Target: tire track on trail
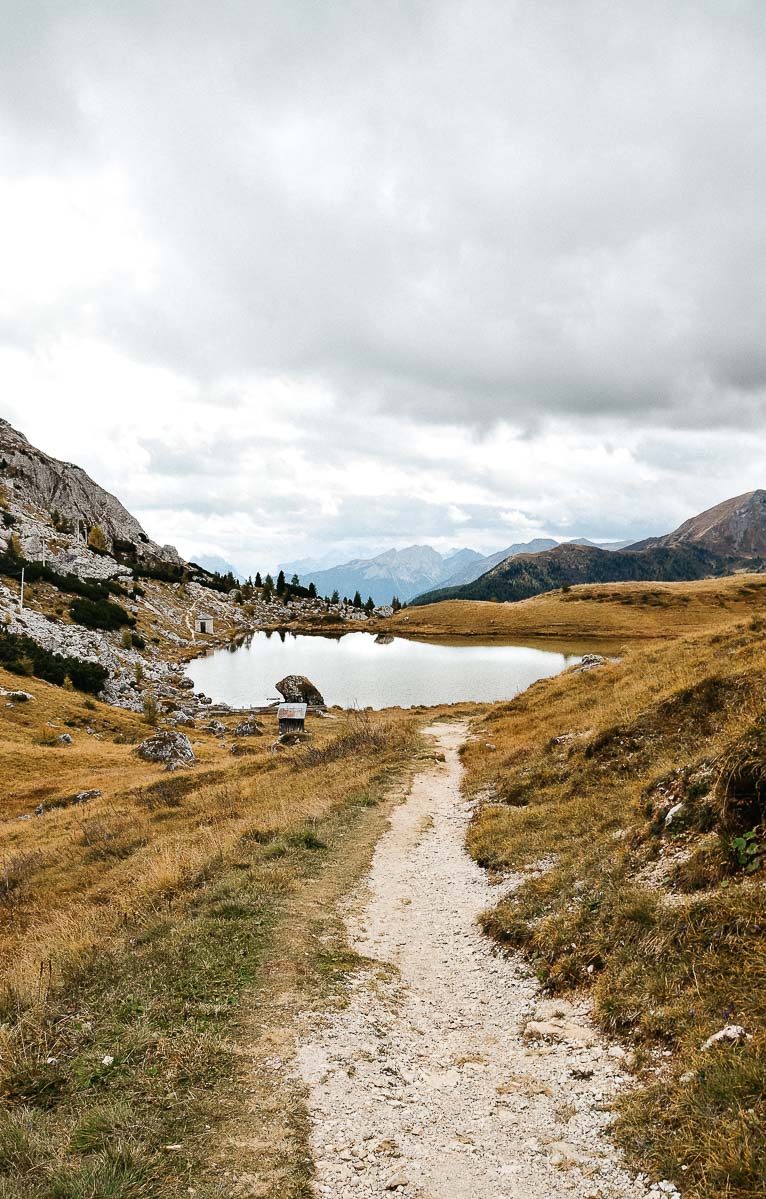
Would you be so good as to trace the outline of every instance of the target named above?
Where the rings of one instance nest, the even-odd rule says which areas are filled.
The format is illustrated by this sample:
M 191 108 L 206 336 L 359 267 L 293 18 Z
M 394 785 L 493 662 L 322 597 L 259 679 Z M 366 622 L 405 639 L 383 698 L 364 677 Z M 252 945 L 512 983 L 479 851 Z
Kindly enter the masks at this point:
M 416 1199 L 551 1199 L 555 1197 L 635 1199 L 650 1193 L 645 1179 L 628 1171 L 607 1134 L 610 1100 L 624 1083 L 619 1048 L 602 1046 L 582 1007 L 542 998 L 538 983 L 520 958 L 497 955 L 475 925 L 478 914 L 497 899 L 497 891 L 463 848 L 471 806 L 461 797 L 459 749 L 468 731 L 465 722 L 433 725 L 428 731 L 446 756 L 417 775 L 406 799 L 393 811 L 390 827 L 378 843 L 369 874 L 350 901 L 346 917 L 350 941 L 356 951 L 378 963 L 350 975 L 347 1007 L 304 1017 L 298 1049 L 298 1068 L 308 1093 L 316 1194 L 334 1199 L 366 1199 L 398 1193 Z M 530 1020 L 549 1020 L 550 1041 L 524 1034 Z

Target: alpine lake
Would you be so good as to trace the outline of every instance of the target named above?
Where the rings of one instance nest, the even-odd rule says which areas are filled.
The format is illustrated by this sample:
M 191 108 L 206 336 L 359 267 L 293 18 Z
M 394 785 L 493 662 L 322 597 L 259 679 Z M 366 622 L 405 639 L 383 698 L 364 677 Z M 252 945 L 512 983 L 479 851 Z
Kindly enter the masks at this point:
M 414 640 L 355 631 L 338 636 L 292 633 L 286 630 L 259 631 L 224 648 L 211 651 L 189 663 L 187 671 L 197 690 L 236 709 L 258 707 L 280 699 L 274 684 L 288 674 L 305 675 L 317 686 L 328 706 L 382 708 L 509 700 L 539 679 L 551 677 L 577 663 L 593 646 L 575 648 L 541 640 L 532 645 Z

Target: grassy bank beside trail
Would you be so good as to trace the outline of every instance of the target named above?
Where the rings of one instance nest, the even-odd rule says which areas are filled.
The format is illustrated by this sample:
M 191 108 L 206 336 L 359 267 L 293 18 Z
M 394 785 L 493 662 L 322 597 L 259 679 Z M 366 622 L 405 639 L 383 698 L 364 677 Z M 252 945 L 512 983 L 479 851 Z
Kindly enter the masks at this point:
M 375 626 L 387 632 L 414 637 L 518 641 L 522 639 L 556 639 L 576 645 L 587 641 L 614 642 L 677 637 L 682 629 L 685 634 L 718 631 L 755 612 L 766 614 L 766 578 L 762 575 L 741 575 L 683 583 L 627 583 L 578 585 L 514 603 L 460 600 L 446 601 L 421 607 L 410 607 Z
M 581 988 L 591 993 L 596 1021 L 634 1047 L 636 1085 L 620 1103 L 615 1135 L 638 1166 L 678 1184 L 686 1199 L 753 1199 L 766 1193 L 766 623 L 758 614 L 761 594 L 754 581 L 739 584 L 757 599 L 752 617 L 722 631 L 629 651 L 619 663 L 538 683 L 512 703 L 498 705 L 479 724 L 464 754 L 467 790 L 481 801 L 470 832 L 470 852 L 492 871 L 520 870 L 525 878 L 519 890 L 485 915 L 486 929 L 501 942 L 527 954 L 549 992 Z M 704 1047 L 709 1038 L 729 1025 L 742 1026 L 745 1036 Z M 733 612 L 735 582 L 725 581 L 724 602 Z
M 273 755 L 268 734 L 247 739 L 247 756 L 232 758 L 230 739 L 191 729 L 199 762 L 194 768 L 169 775 L 136 757 L 133 743 L 150 731 L 136 716 L 87 701 L 77 694 L 26 679 L 34 699 L 0 711 L 0 769 L 5 768 L 0 844 L 0 1198 L 7 1199 L 145 1199 L 193 1194 L 205 1199 L 256 1193 L 282 1199 L 306 1194 L 309 1174 L 301 1106 L 288 1081 L 259 1061 L 286 1026 L 299 993 L 319 994 L 347 963 L 332 904 L 363 867 L 385 814 L 381 806 L 391 787 L 424 752 L 417 734 L 423 712 L 363 713 L 309 722 L 311 745 Z M 86 804 L 71 804 L 72 793 L 90 786 L 104 792 Z M 74 744 L 57 741 L 66 729 Z M 0 686 L 16 684 L 0 672 Z M 43 802 L 43 815 L 30 815 Z

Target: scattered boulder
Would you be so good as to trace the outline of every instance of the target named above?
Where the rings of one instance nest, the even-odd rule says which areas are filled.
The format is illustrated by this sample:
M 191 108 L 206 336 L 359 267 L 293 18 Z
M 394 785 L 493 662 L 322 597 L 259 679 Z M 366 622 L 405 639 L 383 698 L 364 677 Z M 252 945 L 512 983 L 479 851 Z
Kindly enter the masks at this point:
M 236 757 L 250 755 L 254 754 L 258 752 L 255 747 L 240 743 L 236 743 L 231 746 L 229 751 L 231 755 Z
M 189 738 L 184 733 L 174 730 L 166 730 L 154 734 L 139 745 L 136 752 L 145 761 L 160 763 L 170 766 L 191 764 L 195 762 L 196 758 Z
M 736 1025 L 727 1025 L 711 1036 L 701 1047 L 704 1051 L 708 1050 L 720 1043 L 736 1043 L 742 1041 L 751 1039 L 751 1037 L 742 1026 Z
M 18 689 L 10 690 L 0 689 L 0 695 L 11 703 L 25 703 L 33 700 L 34 696 L 28 692 Z
M 102 796 L 102 792 L 97 789 L 83 790 L 73 795 L 51 800 L 47 802 L 43 801 L 36 807 L 34 815 L 41 816 L 48 812 L 67 808 L 73 806 L 84 804 Z
M 275 684 L 277 690 L 283 697 L 286 703 L 306 703 L 312 706 L 326 706 L 322 695 L 313 683 L 306 676 L 289 675 Z
M 385 645 L 392 644 L 395 639 L 393 635 L 380 633 L 375 637 L 375 643 L 378 644 Z
M 574 673 L 582 673 L 603 667 L 607 665 L 607 659 L 601 655 L 592 653 L 584 655 L 579 663 L 574 668 Z
M 58 743 L 65 745 L 69 745 L 73 743 L 73 739 L 70 733 L 65 733 L 60 735 L 58 739 Z
M 195 727 L 195 722 L 193 717 L 189 714 L 181 710 L 179 710 L 172 713 L 172 717 L 174 720 L 176 725 L 181 725 L 185 727 Z
M 180 689 L 192 690 L 195 687 L 192 679 L 186 676 L 180 676 L 175 681 L 175 686 Z
M 252 719 L 248 719 L 237 725 L 234 730 L 234 736 L 241 737 L 245 737 L 258 735 L 263 731 L 262 726 Z
M 223 735 L 226 731 L 225 725 L 220 721 L 216 719 L 212 719 L 207 725 L 203 726 L 206 731 L 209 731 L 217 735 Z

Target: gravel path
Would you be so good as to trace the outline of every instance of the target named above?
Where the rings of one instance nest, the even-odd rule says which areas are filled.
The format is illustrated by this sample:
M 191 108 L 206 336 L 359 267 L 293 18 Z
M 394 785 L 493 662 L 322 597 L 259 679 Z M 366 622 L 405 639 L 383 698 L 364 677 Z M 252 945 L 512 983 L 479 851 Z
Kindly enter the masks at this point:
M 621 1084 L 621 1050 L 600 1045 L 583 1012 L 564 1003 L 542 1000 L 535 979 L 519 959 L 496 956 L 476 926 L 476 916 L 499 896 L 463 849 L 469 810 L 459 791 L 461 769 L 458 754 L 467 726 L 455 723 L 430 728 L 447 760 L 420 773 L 377 847 L 369 875 L 349 906 L 348 929 L 354 949 L 379 963 L 350 977 L 348 1005 L 341 1011 L 308 1017 L 298 1049 L 299 1070 L 308 1090 L 317 1195 L 346 1199 L 402 1194 L 415 1199 L 536 1199 L 645 1196 L 649 1188 L 624 1168 L 605 1131 L 609 1122 L 607 1104 Z M 526 1026 L 534 1020 L 546 1022 L 536 1036 Z

